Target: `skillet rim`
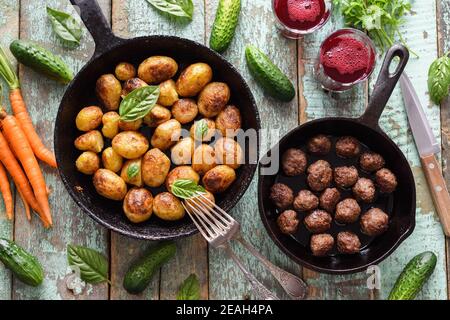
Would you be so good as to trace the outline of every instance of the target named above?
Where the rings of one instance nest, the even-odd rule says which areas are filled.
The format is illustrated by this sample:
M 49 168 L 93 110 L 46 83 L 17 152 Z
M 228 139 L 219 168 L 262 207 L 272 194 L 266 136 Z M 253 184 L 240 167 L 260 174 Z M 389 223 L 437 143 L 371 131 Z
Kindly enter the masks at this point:
M 126 39 L 114 36 L 117 41 L 111 43 L 107 48 L 102 48 L 102 53 L 97 53 L 97 46 L 92 56 L 78 72 L 75 77 L 67 87 L 61 100 L 55 120 L 55 127 L 53 136 L 54 140 L 54 150 L 57 163 L 62 161 L 60 156 L 63 151 L 56 147 L 60 144 L 58 134 L 60 130 L 60 126 L 63 104 L 73 89 L 75 83 L 79 80 L 79 76 L 87 70 L 92 65 L 100 60 L 103 56 L 120 47 L 135 42 L 142 42 L 150 40 L 155 41 L 163 38 L 165 39 L 184 42 L 188 47 L 199 47 L 221 61 L 231 71 L 235 73 L 244 90 L 248 92 L 251 106 L 256 122 L 257 142 L 256 151 L 258 155 L 260 151 L 260 139 L 259 135 L 261 128 L 261 120 L 256 102 L 252 92 L 246 80 L 234 65 L 222 56 L 208 47 L 196 41 L 181 37 L 170 35 L 150 35 Z M 151 235 L 143 235 L 135 231 L 133 232 L 123 230 L 104 220 L 98 215 L 93 212 L 82 200 L 67 179 L 65 174 L 62 169 L 58 166 L 58 173 L 64 186 L 74 201 L 82 210 L 82 212 L 86 214 L 100 225 L 125 236 L 136 239 L 153 241 L 172 240 L 188 237 L 200 232 L 192 221 L 184 228 L 182 233 L 174 234 L 167 234 L 155 236 Z M 247 165 L 249 174 L 248 178 L 241 181 L 239 189 L 235 196 L 228 201 L 228 207 L 222 208 L 227 211 L 231 211 L 247 191 L 255 176 L 258 164 L 249 163 Z
M 399 237 L 397 241 L 378 258 L 372 261 L 366 263 L 359 267 L 343 269 L 333 269 L 320 267 L 305 261 L 290 251 L 275 234 L 269 224 L 266 209 L 263 204 L 264 203 L 262 193 L 264 176 L 261 173 L 262 166 L 260 161 L 258 168 L 258 200 L 259 214 L 267 233 L 275 244 L 289 257 L 296 263 L 320 273 L 338 275 L 351 274 L 366 270 L 371 265 L 377 265 L 393 253 L 414 231 L 416 224 L 416 211 L 417 207 L 416 200 L 416 187 L 414 177 L 409 163 L 404 154 L 393 140 L 378 126 L 374 128 L 364 123 L 361 118 L 331 117 L 312 120 L 298 126 L 290 131 L 276 144 L 268 151 L 264 155 L 261 159 L 266 158 L 269 152 L 277 148 L 288 140 L 298 132 L 309 126 L 320 125 L 320 123 L 331 121 L 337 121 L 352 122 L 371 130 L 382 136 L 397 152 L 401 157 L 401 161 L 408 164 L 408 177 L 409 181 L 407 183 L 411 183 L 413 193 L 410 200 L 412 203 L 411 211 L 409 213 L 409 227 Z

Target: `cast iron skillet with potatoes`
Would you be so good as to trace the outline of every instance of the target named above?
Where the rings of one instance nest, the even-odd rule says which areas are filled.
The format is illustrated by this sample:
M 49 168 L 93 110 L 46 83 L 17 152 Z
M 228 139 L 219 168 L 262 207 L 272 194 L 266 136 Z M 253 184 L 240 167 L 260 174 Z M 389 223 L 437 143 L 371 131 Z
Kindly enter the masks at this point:
M 101 224 L 122 234 L 137 238 L 152 240 L 172 239 L 190 235 L 198 232 L 188 217 L 184 216 L 170 193 L 166 194 L 166 180 L 158 179 L 158 175 L 153 172 L 154 166 L 147 169 L 141 159 L 141 177 L 127 183 L 126 202 L 122 200 L 111 200 L 104 196 L 100 196 L 93 184 L 93 176 L 88 174 L 97 168 L 97 160 L 92 161 L 96 153 L 103 174 L 98 178 L 102 183 L 97 184 L 104 195 L 117 199 L 123 196 L 122 183 L 117 183 L 117 178 L 121 178 L 123 167 L 136 156 L 143 159 L 149 151 L 154 149 L 170 156 L 172 146 L 164 137 L 164 133 L 167 129 L 171 130 L 184 122 L 189 126 L 189 121 L 193 116 L 188 104 L 177 108 L 178 112 L 170 117 L 164 106 L 173 103 L 174 83 L 175 90 L 185 92 L 186 98 L 198 100 L 198 89 L 184 85 L 177 87 L 177 81 L 188 66 L 198 63 L 209 65 L 213 73 L 209 83 L 217 82 L 227 83 L 231 99 L 228 104 L 237 106 L 241 114 L 241 128 L 259 130 L 260 126 L 258 113 L 253 97 L 246 83 L 233 66 L 220 56 L 204 46 L 189 40 L 167 36 L 152 36 L 126 40 L 115 37 L 111 32 L 95 1 L 71 0 L 80 7 L 82 19 L 92 34 L 97 44 L 93 58 L 80 72 L 68 88 L 60 106 L 55 126 L 55 151 L 62 181 L 75 201 L 84 211 Z M 126 79 L 133 75 L 139 76 L 139 66 L 143 60 L 157 56 L 169 57 L 178 63 L 178 69 L 171 79 L 163 81 L 168 93 L 157 104 L 161 105 L 139 123 L 121 123 L 113 113 L 107 113 L 115 108 L 118 100 L 129 91 L 145 84 L 139 81 L 129 81 L 125 87 Z M 226 189 L 226 191 L 215 196 L 217 204 L 227 211 L 233 207 L 244 193 L 251 181 L 256 168 L 256 163 L 246 163 L 236 170 L 235 182 L 228 186 L 216 183 L 214 172 L 204 181 L 211 184 L 211 188 Z M 82 108 L 89 106 L 102 106 L 103 115 L 107 116 L 94 133 L 84 138 L 82 145 L 89 150 L 83 151 L 74 148 L 74 141 L 82 134 L 75 125 L 77 115 Z M 108 76 L 106 84 L 109 91 L 107 104 L 102 104 L 96 94 L 97 80 L 101 75 L 113 74 L 121 86 L 120 93 L 116 81 Z M 143 144 L 134 144 L 141 139 L 134 134 L 131 140 L 128 134 L 122 134 L 116 142 L 119 147 L 114 150 L 108 141 L 116 139 L 119 134 L 126 132 L 133 132 L 138 125 L 146 129 L 142 132 L 150 144 L 142 156 Z M 152 215 L 150 219 L 140 222 L 149 213 L 141 210 L 142 204 L 149 203 L 151 198 L 144 190 L 151 190 L 152 198 Z M 249 153 L 257 154 L 257 145 L 246 146 L 242 153 L 248 158 Z M 160 130 L 163 134 L 151 141 L 152 134 L 158 126 L 168 122 Z M 77 171 L 76 160 L 85 152 L 81 165 L 87 174 Z M 141 74 L 149 83 L 156 75 L 152 75 L 141 69 Z M 231 172 L 225 168 L 218 168 L 220 176 L 232 176 Z M 98 136 L 103 136 L 103 152 L 97 153 L 101 146 Z M 135 147 L 122 149 L 124 140 Z M 190 140 L 186 140 L 180 150 L 189 148 Z M 119 158 L 113 151 L 119 151 L 126 157 Z M 225 150 L 233 150 L 229 143 L 224 145 Z M 155 183 L 156 187 L 148 188 L 146 183 Z M 96 110 L 92 110 L 93 117 L 87 113 L 87 117 L 95 118 Z M 183 155 L 176 159 L 183 165 Z M 164 162 L 158 154 L 156 161 Z M 218 112 L 213 108 L 204 112 Z M 174 168 L 175 164 L 169 164 L 171 172 Z M 191 70 L 194 76 L 197 70 Z M 209 99 L 207 94 L 203 100 Z M 91 164 L 84 168 L 85 163 Z M 155 148 L 153 144 L 163 149 Z M 211 91 L 217 90 L 213 86 Z

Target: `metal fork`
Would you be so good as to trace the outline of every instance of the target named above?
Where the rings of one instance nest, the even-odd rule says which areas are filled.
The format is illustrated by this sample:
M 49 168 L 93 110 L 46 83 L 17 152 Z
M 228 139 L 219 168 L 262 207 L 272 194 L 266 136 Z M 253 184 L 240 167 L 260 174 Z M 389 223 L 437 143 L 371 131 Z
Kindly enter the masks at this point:
M 252 286 L 259 298 L 267 300 L 277 300 L 279 299 L 261 283 L 245 268 L 243 264 L 230 248 L 230 240 L 236 240 L 242 244 L 251 254 L 261 261 L 261 262 L 277 280 L 289 296 L 293 299 L 300 300 L 306 298 L 307 285 L 298 277 L 272 264 L 250 244 L 244 240 L 240 232 L 240 224 L 227 213 L 213 202 L 198 191 L 194 197 L 183 203 L 184 207 L 204 238 L 215 248 L 223 248 L 228 255 L 238 266 Z

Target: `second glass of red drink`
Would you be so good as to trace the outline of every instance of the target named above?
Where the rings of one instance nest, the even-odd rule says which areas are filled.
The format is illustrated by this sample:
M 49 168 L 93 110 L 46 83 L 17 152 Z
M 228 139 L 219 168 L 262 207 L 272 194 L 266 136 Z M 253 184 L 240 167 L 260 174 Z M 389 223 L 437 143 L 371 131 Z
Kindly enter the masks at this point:
M 273 0 L 273 10 L 277 20 L 277 26 L 285 37 L 293 39 L 298 39 L 319 29 L 328 21 L 331 15 L 332 7 L 332 0 Z
M 338 92 L 347 90 L 351 88 L 355 85 L 362 82 L 368 78 L 374 70 L 376 57 L 376 52 L 375 47 L 371 39 L 365 34 L 357 29 L 340 29 L 332 34 L 321 44 L 320 52 L 315 65 L 315 74 L 324 89 Z

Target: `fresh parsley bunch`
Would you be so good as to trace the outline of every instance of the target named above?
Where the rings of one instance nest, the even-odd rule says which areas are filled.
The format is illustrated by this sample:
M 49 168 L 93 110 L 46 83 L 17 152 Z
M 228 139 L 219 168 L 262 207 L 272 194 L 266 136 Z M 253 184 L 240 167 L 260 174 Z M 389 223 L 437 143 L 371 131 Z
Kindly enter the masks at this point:
M 395 43 L 397 37 L 402 44 L 407 46 L 399 28 L 404 22 L 403 18 L 406 12 L 411 12 L 411 5 L 408 0 L 332 0 L 335 6 L 340 7 L 346 23 L 351 26 L 367 32 L 379 48 L 384 51 Z M 417 56 L 413 51 L 412 53 Z

